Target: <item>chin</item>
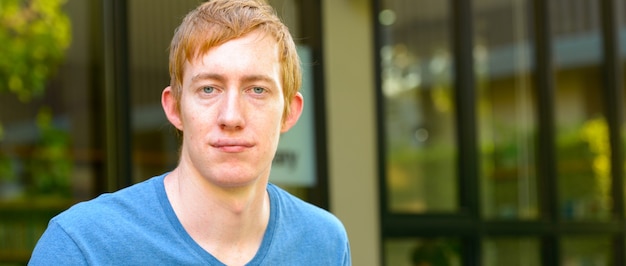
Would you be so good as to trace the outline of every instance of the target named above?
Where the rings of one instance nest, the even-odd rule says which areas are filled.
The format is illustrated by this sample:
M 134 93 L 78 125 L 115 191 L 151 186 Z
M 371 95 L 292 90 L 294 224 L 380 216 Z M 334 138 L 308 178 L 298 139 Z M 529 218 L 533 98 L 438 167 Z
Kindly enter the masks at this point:
M 213 182 L 214 184 L 222 189 L 229 190 L 233 190 L 244 189 L 253 187 L 257 180 L 214 180 Z
M 217 177 L 210 181 L 220 187 L 227 188 L 240 188 L 249 186 L 257 183 L 261 179 L 259 173 L 253 173 L 241 171 L 223 171 L 220 173 L 215 173 L 210 176 Z

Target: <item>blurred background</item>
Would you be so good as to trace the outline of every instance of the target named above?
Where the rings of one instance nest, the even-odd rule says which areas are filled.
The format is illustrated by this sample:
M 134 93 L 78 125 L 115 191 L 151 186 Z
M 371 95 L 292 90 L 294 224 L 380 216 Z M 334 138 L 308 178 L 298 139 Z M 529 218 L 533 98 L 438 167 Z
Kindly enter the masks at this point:
M 294 34 L 304 69 L 305 114 L 296 128 L 282 137 L 270 180 L 307 201 L 333 212 L 344 222 L 350 238 L 354 265 L 626 265 L 625 122 L 626 0 L 270 0 L 272 5 Z M 202 1 L 195 0 L 0 0 L 0 265 L 24 265 L 50 218 L 75 203 L 137 183 L 170 170 L 177 164 L 179 140 L 160 108 L 160 93 L 168 84 L 168 45 L 183 16 Z

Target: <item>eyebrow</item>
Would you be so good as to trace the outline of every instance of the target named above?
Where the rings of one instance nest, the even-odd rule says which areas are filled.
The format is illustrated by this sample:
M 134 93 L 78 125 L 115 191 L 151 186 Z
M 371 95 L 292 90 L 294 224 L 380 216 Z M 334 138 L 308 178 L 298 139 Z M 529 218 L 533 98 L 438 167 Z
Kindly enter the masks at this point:
M 193 76 L 191 79 L 192 82 L 195 82 L 199 80 L 216 80 L 220 82 L 225 82 L 227 78 L 220 74 L 203 72 Z M 248 75 L 244 76 L 242 81 L 248 83 L 246 82 L 262 81 L 268 83 L 275 84 L 273 85 L 278 85 L 273 79 L 266 75 Z
M 224 81 L 225 79 L 222 75 L 210 73 L 203 72 L 193 76 L 191 79 L 192 82 L 195 82 L 199 80 L 206 80 L 211 79 L 213 80 Z

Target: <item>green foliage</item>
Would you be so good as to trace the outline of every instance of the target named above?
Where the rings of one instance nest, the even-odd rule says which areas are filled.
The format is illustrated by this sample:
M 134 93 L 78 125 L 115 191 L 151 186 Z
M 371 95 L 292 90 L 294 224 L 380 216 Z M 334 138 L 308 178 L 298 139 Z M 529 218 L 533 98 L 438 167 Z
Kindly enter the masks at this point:
M 4 181 L 13 181 L 17 178 L 11 161 L 9 157 L 1 153 L 0 154 L 0 184 Z
M 63 59 L 71 40 L 70 20 L 61 9 L 66 0 L 0 0 L 0 92 L 9 91 L 17 95 L 21 101 L 26 102 L 34 97 L 42 94 L 45 88 L 46 81 Z
M 26 103 L 37 97 L 42 95 L 45 90 L 47 81 L 54 73 L 65 57 L 65 53 L 71 41 L 71 22 L 61 7 L 67 0 L 0 0 L 0 93 L 12 93 L 22 102 Z M 39 130 L 40 136 L 32 152 L 32 157 L 25 160 L 27 179 L 25 183 L 28 192 L 35 194 L 54 194 L 67 196 L 70 192 L 70 178 L 73 164 L 70 154 L 70 141 L 69 134 L 53 126 L 52 121 L 53 114 L 49 108 L 43 107 L 38 114 L 36 123 Z M 16 183 L 20 181 L 15 166 L 17 159 L 0 153 L 0 182 Z M 3 138 L 4 130 L 0 120 L 0 142 Z
M 69 196 L 71 192 L 71 187 L 70 178 L 73 166 L 73 160 L 70 153 L 70 138 L 67 132 L 54 127 L 52 123 L 53 116 L 50 108 L 42 108 L 37 115 L 37 126 L 40 131 L 40 138 L 33 152 L 31 163 L 28 168 L 31 175 L 32 181 L 30 185 L 30 192 L 38 195 L 53 194 Z

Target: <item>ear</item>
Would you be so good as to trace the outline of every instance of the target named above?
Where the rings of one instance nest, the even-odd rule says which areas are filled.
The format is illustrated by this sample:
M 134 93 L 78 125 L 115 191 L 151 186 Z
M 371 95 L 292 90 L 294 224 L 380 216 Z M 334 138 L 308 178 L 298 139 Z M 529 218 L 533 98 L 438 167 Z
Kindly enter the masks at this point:
M 182 118 L 181 120 L 179 105 L 173 94 L 171 86 L 168 86 L 163 90 L 161 99 L 162 107 L 165 113 L 167 118 L 173 126 L 175 126 L 178 130 L 183 131 Z
M 283 124 L 281 129 L 281 133 L 285 133 L 286 132 L 292 127 L 295 125 L 302 113 L 303 109 L 304 100 L 302 94 L 298 92 L 294 96 L 291 100 L 291 103 L 289 109 L 290 110 L 289 115 L 284 118 Z

